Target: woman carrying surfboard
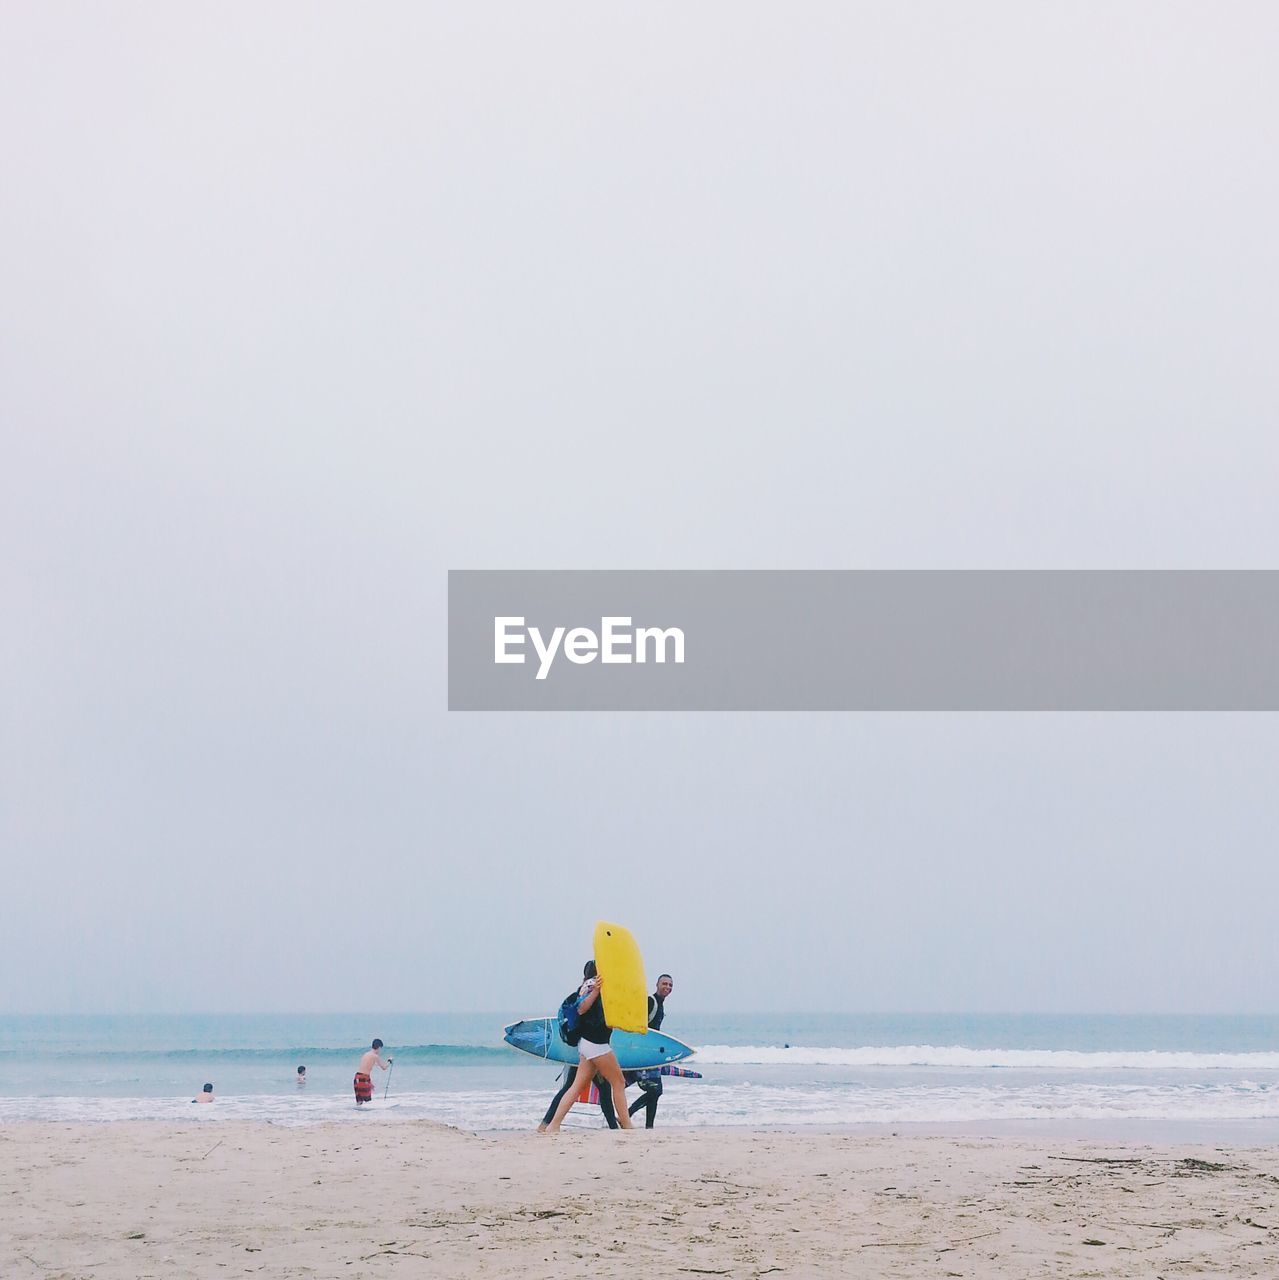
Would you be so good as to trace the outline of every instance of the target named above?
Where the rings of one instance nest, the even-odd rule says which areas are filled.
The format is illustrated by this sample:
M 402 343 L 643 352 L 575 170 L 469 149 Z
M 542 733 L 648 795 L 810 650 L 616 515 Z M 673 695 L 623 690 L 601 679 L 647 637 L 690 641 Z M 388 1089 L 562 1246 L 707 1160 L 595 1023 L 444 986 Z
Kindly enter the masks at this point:
M 612 1029 L 605 1020 L 601 991 L 602 980 L 597 973 L 595 962 L 591 959 L 584 967 L 584 980 L 579 988 L 577 1014 L 581 1037 L 578 1043 L 579 1062 L 574 1079 L 563 1093 L 554 1115 L 546 1127 L 546 1132 L 558 1132 L 564 1117 L 583 1088 L 588 1086 L 593 1076 L 598 1073 L 611 1089 L 618 1123 L 623 1128 L 632 1129 L 625 1101 L 625 1085 L 620 1065 L 610 1046 Z

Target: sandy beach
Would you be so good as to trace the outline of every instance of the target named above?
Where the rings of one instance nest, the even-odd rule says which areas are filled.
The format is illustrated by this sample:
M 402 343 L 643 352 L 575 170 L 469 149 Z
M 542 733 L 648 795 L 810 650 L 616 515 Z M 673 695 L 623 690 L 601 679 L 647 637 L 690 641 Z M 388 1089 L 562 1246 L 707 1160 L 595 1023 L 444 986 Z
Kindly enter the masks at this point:
M 562 1277 L 569 1274 L 671 1276 L 1088 1276 L 1271 1275 L 1279 1273 L 1279 1153 L 1270 1148 L 1172 1147 L 968 1138 L 728 1131 L 474 1135 L 422 1121 L 294 1127 L 235 1123 L 60 1125 L 25 1123 L 0 1128 L 0 1273 L 9 1278 L 292 1276 L 336 1277 L 413 1275 Z

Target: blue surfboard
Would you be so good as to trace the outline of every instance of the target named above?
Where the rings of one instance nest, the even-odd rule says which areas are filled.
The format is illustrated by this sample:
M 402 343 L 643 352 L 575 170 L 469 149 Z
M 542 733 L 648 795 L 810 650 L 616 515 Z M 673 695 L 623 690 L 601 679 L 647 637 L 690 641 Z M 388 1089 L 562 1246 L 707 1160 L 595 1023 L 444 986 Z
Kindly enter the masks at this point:
M 615 1030 L 610 1043 L 623 1070 L 638 1070 L 657 1067 L 685 1059 L 694 1053 L 694 1049 L 680 1041 L 660 1031 L 651 1031 L 643 1035 Z M 537 1057 L 564 1064 L 576 1064 L 579 1059 L 577 1048 L 566 1044 L 559 1035 L 556 1021 L 550 1017 L 518 1021 L 504 1028 L 504 1040 L 508 1045 Z

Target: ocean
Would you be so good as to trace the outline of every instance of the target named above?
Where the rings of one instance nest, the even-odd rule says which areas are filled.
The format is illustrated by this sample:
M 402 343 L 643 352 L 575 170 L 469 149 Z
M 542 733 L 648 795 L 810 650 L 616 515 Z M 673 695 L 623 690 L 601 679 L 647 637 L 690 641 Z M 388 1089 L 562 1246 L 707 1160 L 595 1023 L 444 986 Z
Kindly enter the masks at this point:
M 885 1127 L 998 1134 L 1047 1130 L 1070 1136 L 1267 1142 L 1279 1140 L 1279 1019 L 1257 1017 L 683 1014 L 673 1002 L 663 1029 L 699 1048 L 689 1065 L 703 1073 L 703 1080 L 666 1079 L 659 1126 Z M 0 1016 L 0 1123 L 26 1120 L 85 1121 L 261 1119 L 288 1125 L 347 1119 L 362 1123 L 424 1117 L 476 1131 L 532 1129 L 556 1088 L 557 1067 L 503 1046 L 500 1029 L 521 1011 L 486 1014 L 127 1016 Z M 390 1078 L 378 1072 L 376 1106 L 357 1112 L 350 1087 L 355 1062 L 374 1035 L 382 1038 L 395 1063 Z M 206 1080 L 216 1085 L 213 1107 L 190 1105 Z M 603 1124 L 597 1108 L 574 1107 L 577 1125 Z M 298 1064 L 308 1067 L 305 1088 L 295 1084 Z

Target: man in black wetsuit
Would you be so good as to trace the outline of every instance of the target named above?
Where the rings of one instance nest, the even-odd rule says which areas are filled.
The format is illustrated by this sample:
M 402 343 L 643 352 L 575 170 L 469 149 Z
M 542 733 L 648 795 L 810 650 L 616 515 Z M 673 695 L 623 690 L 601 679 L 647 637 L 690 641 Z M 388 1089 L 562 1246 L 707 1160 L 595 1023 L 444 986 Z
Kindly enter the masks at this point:
M 627 1110 L 633 1117 L 641 1107 L 646 1108 L 645 1128 L 653 1129 L 658 1103 L 663 1089 L 660 1069 L 654 1068 L 639 1072 L 628 1072 L 625 1077 L 628 1083 L 638 1083 L 642 1091 L 641 1095 Z M 648 1026 L 651 1031 L 660 1029 L 664 1016 L 664 1002 L 673 989 L 673 980 L 669 974 L 661 974 L 657 982 L 655 992 L 648 999 Z

